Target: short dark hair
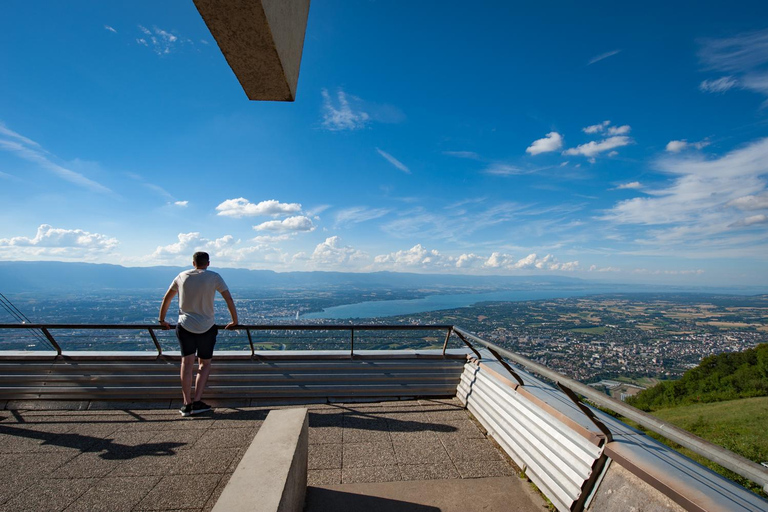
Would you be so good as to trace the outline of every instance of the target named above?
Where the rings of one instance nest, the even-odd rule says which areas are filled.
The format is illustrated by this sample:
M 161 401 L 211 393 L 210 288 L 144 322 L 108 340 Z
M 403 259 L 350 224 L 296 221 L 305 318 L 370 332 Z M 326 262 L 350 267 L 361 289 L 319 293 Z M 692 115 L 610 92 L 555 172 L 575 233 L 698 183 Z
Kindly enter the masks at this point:
M 210 259 L 209 258 L 209 254 L 206 252 L 198 251 L 193 254 L 193 261 L 197 266 L 209 264 Z

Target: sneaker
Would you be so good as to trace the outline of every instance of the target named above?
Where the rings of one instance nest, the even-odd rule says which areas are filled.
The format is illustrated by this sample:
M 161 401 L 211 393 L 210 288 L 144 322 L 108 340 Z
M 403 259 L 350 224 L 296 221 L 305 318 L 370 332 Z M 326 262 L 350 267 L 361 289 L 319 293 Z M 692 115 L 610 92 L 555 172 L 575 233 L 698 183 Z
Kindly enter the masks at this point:
M 195 401 L 191 406 L 191 414 L 197 414 L 209 411 L 211 410 L 211 406 L 201 401 Z
M 193 414 L 194 414 L 193 409 L 193 404 L 187 404 L 182 406 L 179 410 L 180 414 L 185 417 L 189 416 Z

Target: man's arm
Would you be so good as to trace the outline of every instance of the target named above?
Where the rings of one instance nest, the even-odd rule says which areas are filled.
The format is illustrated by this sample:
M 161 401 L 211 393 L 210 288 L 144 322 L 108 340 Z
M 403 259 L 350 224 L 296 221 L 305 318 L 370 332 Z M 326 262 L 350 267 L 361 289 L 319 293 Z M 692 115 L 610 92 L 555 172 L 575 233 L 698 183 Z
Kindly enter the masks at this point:
M 172 300 L 177 294 L 177 290 L 170 288 L 166 293 L 163 299 L 160 310 L 159 317 L 159 322 L 163 327 L 164 330 L 169 330 L 171 325 L 164 319 L 170 306 Z
M 235 305 L 232 297 L 228 289 L 224 291 L 220 292 L 226 303 L 230 313 L 232 321 L 225 326 L 225 329 L 230 329 L 237 325 L 238 325 L 238 317 Z

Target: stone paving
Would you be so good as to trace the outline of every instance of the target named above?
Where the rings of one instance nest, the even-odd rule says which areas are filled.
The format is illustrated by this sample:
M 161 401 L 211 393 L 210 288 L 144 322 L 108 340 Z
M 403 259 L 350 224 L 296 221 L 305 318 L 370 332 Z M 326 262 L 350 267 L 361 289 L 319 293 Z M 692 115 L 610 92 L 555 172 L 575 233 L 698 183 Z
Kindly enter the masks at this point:
M 76 407 L 86 410 L 24 410 L 25 404 L 8 404 L 0 413 L 0 511 L 159 510 L 210 511 L 270 409 L 269 407 L 220 406 L 214 412 L 183 419 L 173 404 L 133 405 L 126 409 L 109 409 L 120 405 L 61 402 L 61 407 Z M 455 399 L 346 404 L 306 404 L 310 411 L 309 486 L 357 483 L 512 476 L 514 470 Z M 28 407 L 43 407 L 31 401 Z

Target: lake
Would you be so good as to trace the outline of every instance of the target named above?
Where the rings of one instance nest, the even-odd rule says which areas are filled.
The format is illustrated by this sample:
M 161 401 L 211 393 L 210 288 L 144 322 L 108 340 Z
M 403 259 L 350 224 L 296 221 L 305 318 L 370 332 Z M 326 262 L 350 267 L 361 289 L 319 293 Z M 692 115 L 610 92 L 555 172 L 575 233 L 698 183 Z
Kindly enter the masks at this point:
M 326 308 L 321 312 L 308 313 L 300 316 L 301 319 L 334 319 L 375 318 L 404 315 L 447 309 L 451 309 L 471 306 L 479 302 L 502 301 L 522 301 L 572 297 L 603 293 L 616 293 L 617 287 L 603 289 L 543 290 L 514 290 L 467 294 L 430 295 L 423 298 L 415 299 L 369 301 Z

